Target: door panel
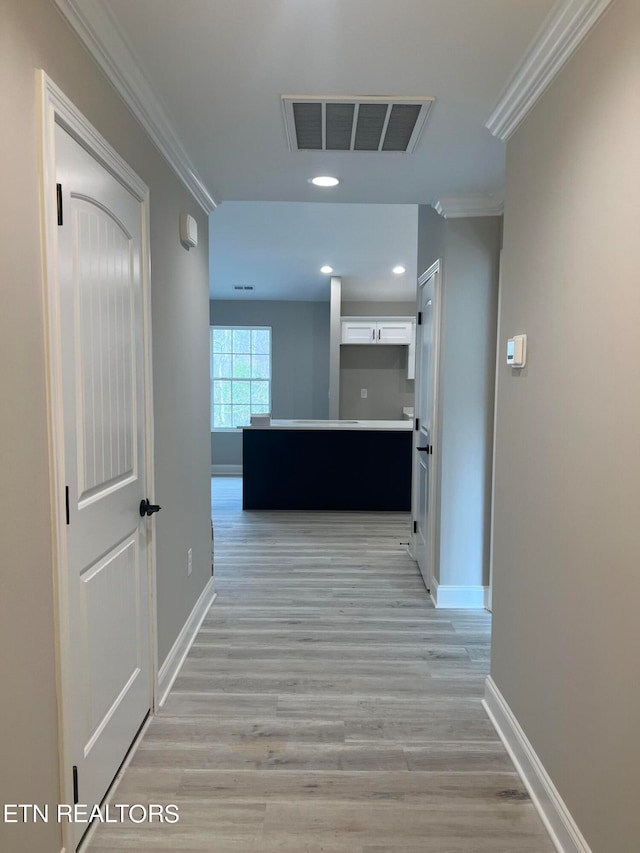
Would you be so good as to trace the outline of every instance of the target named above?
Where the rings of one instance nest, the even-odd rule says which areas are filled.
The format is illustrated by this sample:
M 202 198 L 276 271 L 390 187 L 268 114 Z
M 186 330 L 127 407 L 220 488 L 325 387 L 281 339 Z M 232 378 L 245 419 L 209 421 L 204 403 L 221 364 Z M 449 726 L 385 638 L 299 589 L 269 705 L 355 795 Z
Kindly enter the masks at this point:
M 76 300 L 79 309 L 76 359 L 81 376 L 78 418 L 78 468 L 80 500 L 112 485 L 126 476 L 136 476 L 136 437 L 137 430 L 134 387 L 136 366 L 134 361 L 135 337 L 132 319 L 135 279 L 131 274 L 134 246 L 131 236 L 105 211 L 88 200 L 76 198 L 74 206 L 77 248 Z
M 140 519 L 139 502 L 146 496 L 142 290 L 142 211 L 140 202 L 62 128 L 56 125 L 56 179 L 62 185 L 63 223 L 57 230 L 64 424 L 65 478 L 68 488 L 67 571 L 70 623 L 73 762 L 78 767 L 78 793 L 81 804 L 100 803 L 149 710 L 151 701 L 147 544 L 147 520 Z M 84 827 L 78 824 L 76 842 Z
M 80 577 L 80 619 L 86 626 L 83 673 L 84 683 L 84 695 L 88 697 L 83 738 L 85 756 L 89 752 L 106 721 L 116 712 L 126 693 L 125 689 L 139 674 L 144 663 L 140 658 L 141 652 L 137 628 L 138 592 L 140 585 L 140 564 L 137 552 L 138 543 L 135 532 L 112 552 L 85 570 Z M 105 600 L 109 601 L 109 608 L 104 607 Z

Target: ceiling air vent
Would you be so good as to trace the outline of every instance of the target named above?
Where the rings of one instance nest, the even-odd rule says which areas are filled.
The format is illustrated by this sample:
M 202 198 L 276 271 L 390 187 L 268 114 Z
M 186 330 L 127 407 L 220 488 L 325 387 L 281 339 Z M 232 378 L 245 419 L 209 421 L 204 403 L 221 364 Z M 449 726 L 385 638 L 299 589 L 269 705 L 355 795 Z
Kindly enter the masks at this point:
M 414 98 L 282 96 L 286 130 L 290 150 L 412 152 L 416 146 L 430 109 L 435 99 L 431 97 Z

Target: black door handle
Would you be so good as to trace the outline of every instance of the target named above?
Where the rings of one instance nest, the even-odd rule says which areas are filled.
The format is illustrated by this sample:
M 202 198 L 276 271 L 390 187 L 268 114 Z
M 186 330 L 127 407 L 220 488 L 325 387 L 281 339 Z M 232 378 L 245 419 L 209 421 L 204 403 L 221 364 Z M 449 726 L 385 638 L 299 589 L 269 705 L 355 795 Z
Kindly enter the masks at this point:
M 139 511 L 141 517 L 150 516 L 153 514 L 158 512 L 161 508 L 159 505 L 154 505 L 149 503 L 148 499 L 143 499 L 140 504 Z
M 433 446 L 429 445 L 428 446 L 420 447 L 416 447 L 416 450 L 419 451 L 425 452 L 429 454 L 433 453 L 432 452 L 432 447 Z

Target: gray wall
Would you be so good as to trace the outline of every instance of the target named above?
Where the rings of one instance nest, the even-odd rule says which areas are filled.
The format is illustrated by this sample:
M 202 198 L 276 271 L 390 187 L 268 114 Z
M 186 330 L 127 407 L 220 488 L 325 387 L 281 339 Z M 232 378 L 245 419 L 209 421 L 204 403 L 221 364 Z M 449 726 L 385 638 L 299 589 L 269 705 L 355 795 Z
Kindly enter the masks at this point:
M 414 381 L 406 379 L 408 346 L 342 345 L 340 349 L 340 419 L 372 419 L 395 420 L 402 419 L 402 408 L 414 405 Z M 400 316 L 415 317 L 416 311 L 415 302 L 343 301 L 342 306 L 342 316 Z M 360 398 L 362 388 L 367 388 L 367 399 Z
M 3 120 L 0 147 L 3 194 L 0 263 L 3 308 L 0 314 L 2 413 L 0 420 L 1 514 L 0 525 L 0 682 L 3 686 L 0 743 L 0 803 L 58 803 L 58 737 L 54 652 L 54 621 L 50 483 L 45 380 L 44 315 L 41 262 L 38 110 L 35 81 L 35 69 L 42 67 L 107 138 L 151 188 L 152 296 L 157 497 L 164 508 L 158 519 L 158 617 L 160 660 L 165 656 L 210 575 L 207 283 L 207 220 L 97 69 L 49 0 L 3 0 L 0 30 L 0 86 Z M 60 827 L 53 822 L 23 825 L 0 824 L 0 849 L 17 853 L 57 853 L 61 847 Z M 196 251 L 186 252 L 178 242 L 178 219 L 183 211 L 197 217 L 203 241 Z M 190 544 L 194 550 L 194 571 L 187 579 L 185 554 Z
M 299 302 L 216 300 L 210 302 L 210 325 L 260 325 L 272 327 L 272 417 L 281 419 L 302 418 L 327 418 L 329 402 L 329 302 Z M 211 464 L 216 465 L 241 465 L 241 430 L 232 433 L 211 433 Z
M 436 580 L 443 585 L 488 585 L 489 565 L 492 452 L 498 281 L 502 222 L 500 217 L 472 218 L 444 220 L 431 208 L 421 206 L 419 214 L 419 262 L 421 274 L 439 257 L 442 261 L 439 420 L 439 441 L 435 453 L 439 493 L 439 516 L 436 520 Z
M 442 320 L 441 377 L 441 459 L 442 463 L 440 549 L 441 582 L 449 584 L 489 584 L 490 521 L 497 309 L 501 228 L 501 217 L 486 218 L 454 219 L 447 222 L 447 248 L 445 256 L 445 283 Z
M 528 333 L 527 368 L 513 372 L 500 360 L 498 384 L 494 562 L 494 627 L 491 671 L 496 682 L 586 838 L 593 853 L 626 853 L 639 847 L 638 789 L 640 697 L 637 652 L 640 645 L 640 457 L 637 449 L 640 432 L 640 363 L 638 356 L 640 241 L 638 237 L 638 200 L 640 196 L 640 4 L 635 0 L 616 0 L 508 144 L 501 314 L 501 353 L 508 336 Z

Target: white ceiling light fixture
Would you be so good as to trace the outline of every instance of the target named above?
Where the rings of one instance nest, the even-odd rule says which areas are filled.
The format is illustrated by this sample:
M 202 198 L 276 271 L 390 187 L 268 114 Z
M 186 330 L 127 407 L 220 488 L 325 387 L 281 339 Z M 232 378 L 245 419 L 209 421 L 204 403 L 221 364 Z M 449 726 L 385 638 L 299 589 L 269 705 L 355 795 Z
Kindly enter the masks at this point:
M 401 265 L 397 265 L 393 267 L 392 272 L 396 275 L 401 275 L 405 273 L 407 269 L 403 266 Z
M 334 187 L 340 184 L 340 180 L 333 176 L 317 176 L 309 180 L 310 183 L 317 187 L 328 188 Z
M 333 272 L 333 268 L 328 265 L 324 265 L 320 268 L 320 272 L 327 275 L 331 274 Z

